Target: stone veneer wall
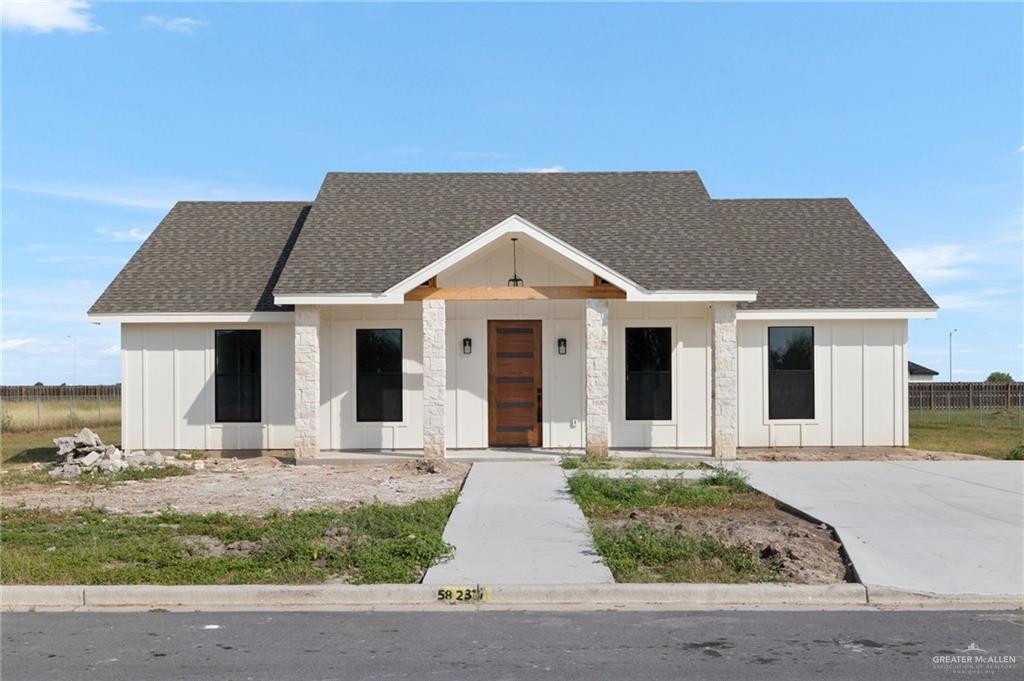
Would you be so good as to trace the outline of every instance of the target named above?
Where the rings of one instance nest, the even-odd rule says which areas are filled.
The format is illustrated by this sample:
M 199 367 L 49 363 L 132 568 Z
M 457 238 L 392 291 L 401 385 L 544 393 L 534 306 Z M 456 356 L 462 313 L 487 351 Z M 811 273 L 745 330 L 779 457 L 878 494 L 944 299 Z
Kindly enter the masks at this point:
M 320 312 L 319 307 L 307 305 L 295 305 L 294 319 L 295 421 L 295 458 L 315 458 L 319 457 L 320 403 Z
M 424 457 L 429 458 L 443 458 L 445 454 L 446 353 L 446 308 L 444 300 L 423 300 L 422 305 L 423 343 L 423 437 Z
M 587 299 L 585 315 L 586 336 L 585 359 L 586 444 L 586 453 L 596 455 L 607 455 L 609 443 L 609 302 L 603 299 Z
M 732 459 L 736 458 L 738 420 L 737 399 L 738 385 L 736 308 L 735 303 L 715 303 L 713 307 L 713 342 L 712 353 L 713 357 L 712 380 L 712 447 L 714 456 L 723 459 Z

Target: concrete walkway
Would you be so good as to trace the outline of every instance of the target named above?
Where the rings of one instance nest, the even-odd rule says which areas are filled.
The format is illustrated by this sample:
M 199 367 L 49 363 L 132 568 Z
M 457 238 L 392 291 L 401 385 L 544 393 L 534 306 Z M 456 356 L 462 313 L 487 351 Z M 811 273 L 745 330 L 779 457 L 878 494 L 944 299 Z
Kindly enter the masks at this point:
M 752 486 L 836 528 L 863 584 L 936 594 L 1022 595 L 1024 586 L 1024 463 L 1008 461 L 894 461 L 886 462 L 740 462 L 738 466 L 747 471 Z
M 467 478 L 456 507 L 444 531 L 444 540 L 456 547 L 454 560 L 428 569 L 423 582 L 429 584 L 459 585 L 597 583 L 613 583 L 612 574 L 600 561 L 593 548 L 591 536 L 584 516 L 569 494 L 563 470 L 554 462 L 520 463 L 488 463 L 475 463 Z

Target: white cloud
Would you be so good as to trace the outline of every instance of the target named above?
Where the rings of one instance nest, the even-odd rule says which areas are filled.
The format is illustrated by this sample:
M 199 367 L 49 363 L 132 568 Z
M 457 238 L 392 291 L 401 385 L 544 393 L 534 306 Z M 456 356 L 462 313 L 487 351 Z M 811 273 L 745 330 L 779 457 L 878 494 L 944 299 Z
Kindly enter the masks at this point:
M 524 168 L 520 169 L 520 172 L 540 173 L 541 174 L 558 173 L 565 172 L 566 168 L 561 165 L 554 165 L 552 166 L 533 168 Z
M 118 344 L 113 344 L 97 352 L 98 355 L 106 356 L 117 355 L 121 354 L 121 348 Z
M 91 4 L 83 0 L 5 0 L 0 10 L 4 29 L 26 31 L 36 33 L 50 33 L 56 31 L 64 31 L 76 33 L 99 31 L 101 27 L 94 23 L 92 15 L 88 13 Z
M 1008 296 L 1015 294 L 1019 297 L 1021 290 L 1010 288 L 990 288 L 973 291 L 967 291 L 954 293 L 936 294 L 935 299 L 941 310 L 946 310 L 991 308 L 1003 305 L 1009 306 L 1008 301 L 1003 300 Z
M 110 241 L 125 242 L 142 242 L 149 236 L 150 232 L 139 228 L 132 228 L 124 230 L 114 230 L 102 228 L 97 228 L 96 232 Z
M 193 34 L 197 30 L 207 25 L 207 22 L 188 17 L 164 17 L 157 15 L 146 15 L 143 20 L 144 27 L 155 28 L 170 32 L 189 35 Z
M 976 254 L 957 244 L 941 244 L 921 247 L 910 247 L 896 250 L 895 254 L 923 285 L 939 283 L 969 278 L 974 274 L 965 265 L 978 259 Z
M 31 338 L 11 338 L 0 341 L 0 350 L 7 351 L 37 343 L 37 339 Z
M 191 200 L 302 200 L 310 197 L 296 192 L 255 185 L 239 185 L 175 179 L 117 181 L 106 185 L 69 182 L 8 182 L 3 185 L 4 190 L 49 196 L 66 199 L 146 209 L 167 210 L 178 201 Z

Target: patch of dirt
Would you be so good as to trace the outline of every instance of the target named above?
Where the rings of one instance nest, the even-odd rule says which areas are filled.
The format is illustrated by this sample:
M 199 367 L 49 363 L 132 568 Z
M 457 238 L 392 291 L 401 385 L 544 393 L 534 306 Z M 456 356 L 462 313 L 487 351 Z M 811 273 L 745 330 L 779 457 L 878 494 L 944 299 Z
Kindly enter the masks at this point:
M 166 510 L 194 513 L 216 513 L 265 515 L 275 510 L 288 512 L 318 508 L 338 509 L 375 501 L 399 505 L 442 496 L 459 489 L 469 469 L 469 464 L 449 462 L 426 462 L 415 460 L 375 465 L 287 465 L 272 457 L 241 459 L 211 459 L 206 461 L 205 469 L 186 476 L 164 478 L 150 481 L 125 481 L 106 488 L 38 483 L 11 486 L 4 489 L 0 502 L 5 507 L 42 508 L 59 511 L 80 508 L 91 508 L 132 515 L 151 514 Z
M 802 584 L 828 584 L 846 581 L 848 567 L 842 556 L 840 544 L 827 526 L 815 524 L 773 506 L 767 509 L 696 508 L 688 509 L 678 508 L 634 511 L 623 517 L 602 519 L 602 523 L 612 527 L 625 527 L 631 524 L 643 523 L 661 530 L 670 530 L 680 534 L 703 534 L 712 536 L 727 544 L 740 544 L 748 546 L 752 552 L 778 564 L 781 581 Z
M 189 535 L 181 538 L 188 548 L 193 557 L 203 558 L 224 556 L 236 558 L 247 557 L 260 546 L 257 542 L 242 540 L 225 544 L 223 541 L 206 535 Z
M 743 460 L 764 461 L 893 461 L 928 460 L 934 461 L 955 460 L 992 460 L 987 457 L 954 452 L 931 451 L 897 447 L 867 447 L 801 448 L 742 448 L 737 451 L 737 458 Z

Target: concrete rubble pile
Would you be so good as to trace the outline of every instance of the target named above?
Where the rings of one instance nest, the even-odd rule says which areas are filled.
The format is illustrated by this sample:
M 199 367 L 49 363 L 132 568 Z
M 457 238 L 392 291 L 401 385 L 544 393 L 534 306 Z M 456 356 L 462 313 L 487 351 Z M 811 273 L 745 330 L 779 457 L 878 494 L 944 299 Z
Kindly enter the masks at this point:
M 57 448 L 58 461 L 50 472 L 52 478 L 72 478 L 87 472 L 115 473 L 128 469 L 163 467 L 171 463 L 159 452 L 146 453 L 141 451 L 126 454 L 114 445 L 105 445 L 97 434 L 86 427 L 73 436 L 55 438 L 53 441 Z

